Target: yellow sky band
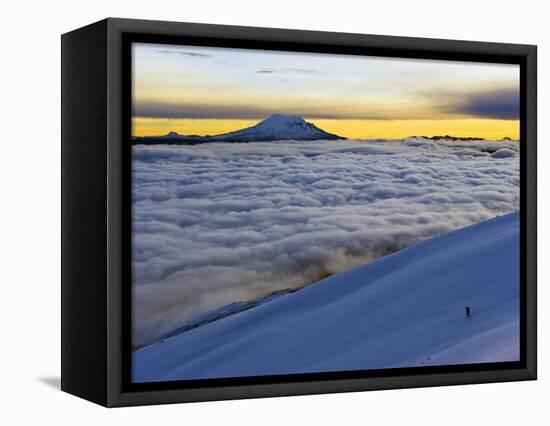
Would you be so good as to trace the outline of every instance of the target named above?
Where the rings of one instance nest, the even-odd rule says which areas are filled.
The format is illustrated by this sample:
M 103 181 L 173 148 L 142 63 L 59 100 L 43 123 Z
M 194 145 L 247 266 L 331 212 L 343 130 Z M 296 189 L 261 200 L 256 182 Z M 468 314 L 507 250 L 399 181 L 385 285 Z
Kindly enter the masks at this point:
M 439 135 L 449 135 L 461 137 L 480 137 L 488 139 L 500 139 L 504 137 L 519 139 L 519 120 L 507 120 L 471 118 L 428 120 L 424 119 L 398 120 L 317 119 L 305 118 L 323 130 L 349 138 L 365 139 L 378 138 L 403 138 L 414 135 L 434 136 Z M 134 117 L 132 121 L 132 132 L 134 136 L 154 136 L 166 134 L 172 131 L 187 135 L 214 135 L 237 130 L 257 124 L 261 120 L 239 119 L 173 119 Z

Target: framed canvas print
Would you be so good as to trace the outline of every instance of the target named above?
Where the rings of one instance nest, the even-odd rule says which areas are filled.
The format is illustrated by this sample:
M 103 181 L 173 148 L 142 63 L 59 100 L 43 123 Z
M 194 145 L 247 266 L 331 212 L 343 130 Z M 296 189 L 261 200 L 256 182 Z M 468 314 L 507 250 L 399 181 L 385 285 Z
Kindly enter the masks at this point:
M 118 406 L 536 379 L 536 46 L 117 19 L 107 19 L 62 36 L 62 390 L 107 406 Z

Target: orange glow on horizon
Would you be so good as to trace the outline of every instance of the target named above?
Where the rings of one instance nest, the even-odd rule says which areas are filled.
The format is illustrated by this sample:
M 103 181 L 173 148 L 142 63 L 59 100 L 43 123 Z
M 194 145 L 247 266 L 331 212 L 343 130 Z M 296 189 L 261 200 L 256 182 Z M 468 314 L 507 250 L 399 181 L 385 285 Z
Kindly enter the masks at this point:
M 506 137 L 519 140 L 519 120 L 506 120 L 475 118 L 445 119 L 378 120 L 336 119 L 305 119 L 325 131 L 351 139 L 402 138 L 415 135 L 422 136 L 448 135 L 462 137 L 479 137 L 489 139 L 500 139 Z M 173 119 L 134 117 L 132 121 L 132 136 L 157 136 L 166 134 L 173 131 L 185 135 L 213 135 L 230 132 L 255 125 L 262 120 L 252 119 Z

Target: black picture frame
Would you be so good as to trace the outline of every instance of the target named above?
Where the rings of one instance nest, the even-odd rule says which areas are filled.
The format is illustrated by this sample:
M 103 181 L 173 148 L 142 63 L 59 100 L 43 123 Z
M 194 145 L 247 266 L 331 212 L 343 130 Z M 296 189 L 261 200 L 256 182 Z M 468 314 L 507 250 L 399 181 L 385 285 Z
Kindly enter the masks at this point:
M 537 350 L 536 239 L 537 46 L 525 45 L 306 31 L 109 18 L 63 35 L 62 42 L 62 390 L 105 406 L 122 406 L 371 390 L 526 380 L 536 379 Z M 130 162 L 130 43 L 136 41 L 161 43 L 312 52 L 520 64 L 520 236 L 521 242 L 520 267 L 521 277 L 520 332 L 521 358 L 519 362 L 407 368 L 346 372 L 134 384 L 130 382 L 131 279 Z

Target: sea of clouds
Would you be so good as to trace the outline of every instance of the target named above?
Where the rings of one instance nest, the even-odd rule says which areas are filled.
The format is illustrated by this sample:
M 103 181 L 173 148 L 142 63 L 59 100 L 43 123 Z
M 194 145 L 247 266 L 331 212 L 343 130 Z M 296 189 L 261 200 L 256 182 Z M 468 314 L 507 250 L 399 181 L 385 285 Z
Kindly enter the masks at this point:
M 302 287 L 332 274 L 404 248 L 421 240 L 519 209 L 519 144 L 515 141 L 436 141 L 421 139 L 407 139 L 394 141 L 344 141 L 229 143 L 213 143 L 190 146 L 133 146 L 133 262 L 134 346 L 150 343 L 208 310 L 239 300 L 249 300 L 281 289 Z

